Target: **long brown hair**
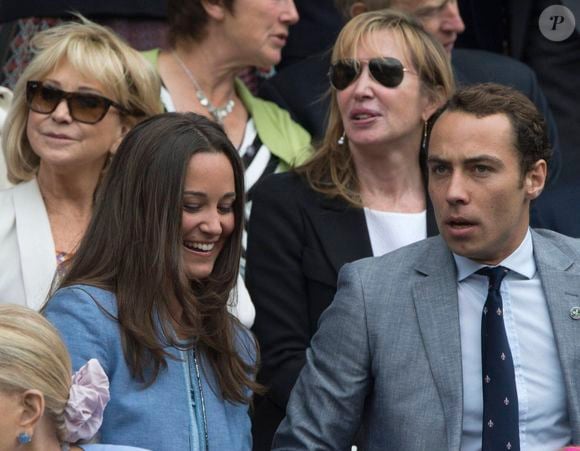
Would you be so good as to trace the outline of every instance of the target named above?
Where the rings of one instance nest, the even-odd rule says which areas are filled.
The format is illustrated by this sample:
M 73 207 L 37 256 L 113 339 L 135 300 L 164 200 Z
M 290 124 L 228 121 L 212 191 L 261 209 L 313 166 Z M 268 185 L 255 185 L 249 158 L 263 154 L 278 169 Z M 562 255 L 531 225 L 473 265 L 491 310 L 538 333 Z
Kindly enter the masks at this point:
M 356 48 L 375 32 L 390 29 L 405 47 L 411 63 L 419 75 L 424 94 L 443 104 L 451 95 L 454 89 L 453 73 L 445 50 L 437 40 L 424 31 L 420 24 L 404 13 L 389 9 L 364 13 L 350 20 L 341 31 L 333 48 L 331 62 L 334 63 L 341 59 L 356 57 Z M 310 160 L 296 170 L 303 174 L 312 188 L 330 197 L 339 197 L 351 205 L 358 207 L 362 205 L 358 191 L 358 182 L 354 164 L 347 140 L 342 146 L 336 143 L 345 131 L 338 106 L 335 88 L 331 88 L 328 124 L 322 142 Z
M 152 384 L 170 356 L 164 347 L 189 348 L 196 346 L 210 363 L 215 373 L 223 397 L 234 402 L 248 402 L 247 389 L 259 388 L 253 380 L 256 368 L 239 354 L 252 354 L 238 338 L 243 326 L 228 312 L 227 304 L 230 293 L 236 285 L 241 251 L 244 199 L 243 166 L 237 152 L 220 126 L 197 114 L 169 113 L 155 116 L 133 128 L 121 143 L 100 189 L 91 223 L 60 285 L 89 284 L 115 292 L 118 308 L 118 318 L 126 360 L 134 378 Z M 190 158 L 198 152 L 222 153 L 229 159 L 234 174 L 236 198 L 233 207 L 236 225 L 216 261 L 211 275 L 205 280 L 187 280 L 180 255 L 182 247 L 181 224 L 184 182 Z M 176 303 L 184 310 L 178 319 L 172 314 L 169 306 Z M 185 346 L 182 337 L 192 337 Z M 146 381 L 145 374 L 152 374 Z

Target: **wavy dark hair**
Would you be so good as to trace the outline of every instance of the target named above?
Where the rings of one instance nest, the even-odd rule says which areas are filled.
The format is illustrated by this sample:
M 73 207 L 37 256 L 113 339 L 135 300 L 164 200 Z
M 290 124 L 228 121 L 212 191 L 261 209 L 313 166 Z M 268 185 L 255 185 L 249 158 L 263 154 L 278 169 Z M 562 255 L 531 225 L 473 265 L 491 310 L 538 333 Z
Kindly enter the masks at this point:
M 243 224 L 244 192 L 243 165 L 237 152 L 219 125 L 195 113 L 167 113 L 152 117 L 135 127 L 122 141 L 99 190 L 91 223 L 59 287 L 81 284 L 93 285 L 115 293 L 118 306 L 118 317 L 126 360 L 135 378 L 149 385 L 154 382 L 170 356 L 164 348 L 170 346 L 181 349 L 196 346 L 213 367 L 223 398 L 235 402 L 248 402 L 248 390 L 260 389 L 254 381 L 256 369 L 240 356 L 240 352 L 248 352 L 236 337 L 242 326 L 228 311 L 227 305 L 230 293 L 235 287 L 239 268 Z M 235 226 L 216 261 L 211 276 L 202 280 L 189 280 L 183 267 L 181 225 L 184 183 L 190 159 L 199 152 L 222 153 L 227 157 L 233 169 L 236 197 L 233 206 Z M 172 316 L 170 306 L 176 303 L 183 309 L 181 317 Z M 187 344 L 182 343 L 183 337 L 191 337 Z

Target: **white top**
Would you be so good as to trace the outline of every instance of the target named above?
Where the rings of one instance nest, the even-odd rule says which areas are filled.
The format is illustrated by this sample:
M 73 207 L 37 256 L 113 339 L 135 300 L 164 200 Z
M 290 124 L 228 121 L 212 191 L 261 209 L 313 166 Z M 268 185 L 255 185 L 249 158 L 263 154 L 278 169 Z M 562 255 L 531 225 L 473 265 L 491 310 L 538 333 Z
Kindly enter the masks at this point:
M 408 213 L 386 212 L 364 208 L 364 211 L 373 254 L 373 256 L 380 256 L 404 246 L 426 238 L 427 237 L 426 210 L 419 213 Z
M 531 234 L 529 230 L 522 244 L 500 264 L 510 270 L 502 282 L 501 287 L 505 326 L 514 364 L 519 412 L 520 446 L 522 451 L 542 451 L 559 449 L 570 443 L 572 436 L 567 412 L 566 395 L 564 381 L 547 304 L 534 259 Z M 483 265 L 454 254 L 458 272 L 458 291 L 463 373 L 464 411 L 461 451 L 481 450 L 483 404 L 481 350 L 481 317 L 488 290 L 488 277 L 475 274 Z

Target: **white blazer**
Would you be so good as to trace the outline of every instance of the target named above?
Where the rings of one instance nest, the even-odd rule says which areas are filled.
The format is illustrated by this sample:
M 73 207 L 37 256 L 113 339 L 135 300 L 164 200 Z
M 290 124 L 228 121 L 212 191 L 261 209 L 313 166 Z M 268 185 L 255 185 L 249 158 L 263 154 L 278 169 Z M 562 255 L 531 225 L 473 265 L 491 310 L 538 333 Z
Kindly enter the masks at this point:
M 11 188 L 0 191 L 0 303 L 11 303 L 23 305 L 38 310 L 46 299 L 56 270 L 56 252 L 45 205 L 38 187 L 36 179 L 21 183 Z
M 7 88 L 0 86 L 0 138 L 2 134 L 3 124 L 12 100 L 12 92 Z M 1 144 L 0 146 L 0 189 L 7 188 L 11 186 L 7 179 L 7 171 L 5 163 L 4 155 L 2 151 Z

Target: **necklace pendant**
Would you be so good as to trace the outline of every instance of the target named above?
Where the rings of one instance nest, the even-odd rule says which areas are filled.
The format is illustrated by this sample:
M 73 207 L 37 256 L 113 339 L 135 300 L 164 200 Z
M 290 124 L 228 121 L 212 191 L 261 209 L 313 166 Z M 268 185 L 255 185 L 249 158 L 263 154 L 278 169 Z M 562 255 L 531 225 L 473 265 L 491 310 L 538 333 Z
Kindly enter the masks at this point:
M 211 105 L 210 104 L 209 100 L 201 90 L 196 91 L 196 95 L 200 103 L 203 107 L 207 108 Z
M 228 113 L 222 109 L 219 109 L 214 112 L 216 119 L 216 121 L 222 124 L 224 119 L 227 115 Z
M 192 83 L 196 91 L 196 96 L 201 106 L 207 109 L 208 111 L 217 122 L 223 125 L 223 119 L 232 112 L 235 105 L 234 100 L 230 98 L 224 107 L 217 107 L 211 103 L 208 97 L 207 97 L 190 70 L 179 57 L 174 50 L 172 54 L 175 60 Z

